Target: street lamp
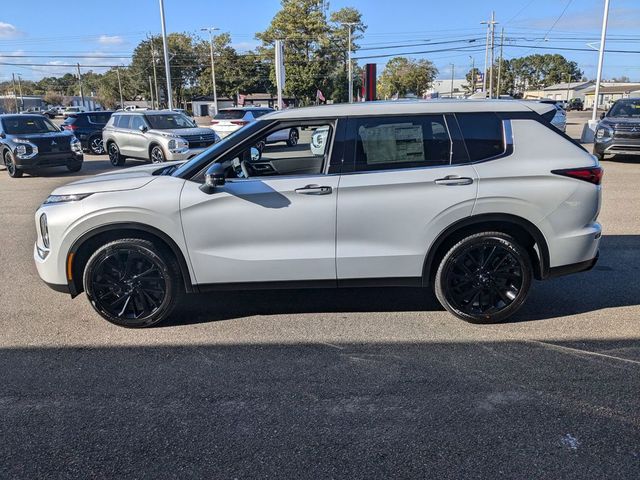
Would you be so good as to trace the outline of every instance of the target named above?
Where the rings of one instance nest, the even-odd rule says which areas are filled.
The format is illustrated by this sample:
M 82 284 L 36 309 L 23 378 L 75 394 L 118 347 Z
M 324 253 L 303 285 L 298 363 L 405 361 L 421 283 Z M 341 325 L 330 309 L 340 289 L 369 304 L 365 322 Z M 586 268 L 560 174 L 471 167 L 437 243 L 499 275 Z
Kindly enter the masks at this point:
M 348 26 L 348 102 L 353 104 L 353 83 L 352 60 L 352 28 L 358 25 L 358 23 L 352 22 L 342 22 L 342 25 Z
M 210 38 L 210 52 L 211 66 L 212 84 L 214 103 L 214 115 L 217 115 L 218 111 L 218 107 L 216 87 L 215 72 L 214 56 L 213 51 L 213 32 L 220 29 L 216 27 L 205 27 L 200 29 L 203 31 L 208 31 Z
M 163 0 L 159 0 L 160 13 L 161 19 L 161 23 L 163 42 L 163 51 L 164 57 L 166 78 L 167 90 L 167 105 L 169 110 L 173 110 L 172 86 L 171 83 L 170 62 L 169 59 L 167 38 L 166 31 L 164 8 L 164 4 Z

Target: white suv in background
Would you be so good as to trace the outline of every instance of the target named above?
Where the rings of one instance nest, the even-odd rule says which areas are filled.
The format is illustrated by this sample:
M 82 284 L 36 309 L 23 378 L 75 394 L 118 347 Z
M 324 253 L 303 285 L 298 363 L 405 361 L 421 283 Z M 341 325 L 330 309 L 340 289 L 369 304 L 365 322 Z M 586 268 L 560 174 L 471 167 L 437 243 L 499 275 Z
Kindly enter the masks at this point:
M 554 107 L 534 102 L 490 101 L 373 102 L 293 109 L 264 115 L 187 162 L 144 166 L 84 179 L 56 189 L 36 213 L 37 240 L 33 252 L 40 277 L 53 288 L 75 296 L 84 291 L 96 311 L 110 322 L 129 327 L 153 326 L 169 316 L 180 293 L 224 289 L 366 286 L 431 286 L 442 305 L 455 316 L 470 322 L 486 323 L 504 320 L 521 308 L 534 280 L 590 269 L 597 259 L 601 228 L 597 221 L 600 206 L 602 170 L 595 158 L 544 119 Z M 295 128 L 301 132 L 300 149 L 267 149 L 261 156 L 254 146 L 259 139 Z M 311 151 L 311 136 L 320 129 L 327 130 L 322 155 Z

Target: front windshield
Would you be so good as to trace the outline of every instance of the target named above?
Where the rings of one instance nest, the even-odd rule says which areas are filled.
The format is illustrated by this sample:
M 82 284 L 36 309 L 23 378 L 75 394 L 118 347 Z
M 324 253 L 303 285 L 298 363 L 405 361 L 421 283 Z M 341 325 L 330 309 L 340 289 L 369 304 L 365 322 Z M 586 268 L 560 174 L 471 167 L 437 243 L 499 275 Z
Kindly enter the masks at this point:
M 199 170 L 223 153 L 229 148 L 255 132 L 265 127 L 266 124 L 262 121 L 256 121 L 243 126 L 220 141 L 214 144 L 182 165 L 176 170 L 172 172 L 172 176 L 185 178 Z
M 640 98 L 636 100 L 631 100 L 619 101 L 614 104 L 609 112 L 606 116 L 614 117 L 640 118 Z
M 2 119 L 2 124 L 4 132 L 8 134 L 32 134 L 56 132 L 60 132 L 60 130 L 52 124 L 49 120 L 44 117 L 11 117 Z
M 197 126 L 187 117 L 183 114 L 174 112 L 174 113 L 159 114 L 147 115 L 145 116 L 152 129 L 158 129 L 162 130 L 175 129 L 193 128 Z

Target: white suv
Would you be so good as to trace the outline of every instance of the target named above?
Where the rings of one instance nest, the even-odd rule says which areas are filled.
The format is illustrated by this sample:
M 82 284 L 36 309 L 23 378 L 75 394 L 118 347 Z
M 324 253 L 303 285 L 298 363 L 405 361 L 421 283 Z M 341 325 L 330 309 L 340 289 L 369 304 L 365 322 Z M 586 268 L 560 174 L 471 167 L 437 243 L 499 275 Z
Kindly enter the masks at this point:
M 78 181 L 55 190 L 35 215 L 38 233 L 33 255 L 41 278 L 55 289 L 77 295 L 84 290 L 96 311 L 109 321 L 129 328 L 154 325 L 169 316 L 180 293 L 224 289 L 366 286 L 432 286 L 442 306 L 461 319 L 481 323 L 503 321 L 524 303 L 533 280 L 590 269 L 596 262 L 602 227 L 596 221 L 600 207 L 602 171 L 595 158 L 544 120 L 554 106 L 519 101 L 416 101 L 325 106 L 288 110 L 265 115 L 185 163 L 143 166 Z M 261 156 L 255 148 L 256 140 L 291 127 L 301 131 L 299 148 L 268 149 Z M 320 128 L 328 129 L 323 156 L 310 151 L 311 135 Z

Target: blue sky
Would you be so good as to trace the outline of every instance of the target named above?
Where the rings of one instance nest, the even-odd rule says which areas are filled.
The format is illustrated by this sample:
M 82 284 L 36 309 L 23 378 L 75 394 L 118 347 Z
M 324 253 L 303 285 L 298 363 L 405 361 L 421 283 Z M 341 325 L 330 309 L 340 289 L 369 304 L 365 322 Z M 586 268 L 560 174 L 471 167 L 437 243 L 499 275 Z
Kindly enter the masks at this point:
M 491 1 L 379 0 L 334 0 L 329 2 L 331 11 L 347 5 L 360 9 L 368 27 L 365 37 L 359 41 L 364 50 L 357 52 L 358 57 L 460 48 L 456 51 L 427 53 L 408 56 L 429 58 L 437 65 L 441 78 L 450 78 L 452 62 L 456 78 L 461 78 L 470 67 L 472 55 L 477 66 L 484 63 L 484 38 L 486 29 L 479 23 L 489 17 L 492 9 L 496 11 L 497 33 L 504 26 L 506 39 L 504 53 L 507 58 L 535 53 L 557 52 L 577 61 L 588 77 L 595 77 L 597 51 L 570 51 L 561 49 L 587 49 L 598 44 L 604 0 L 495 0 Z M 126 58 L 114 59 L 95 58 L 104 55 L 129 55 L 139 40 L 160 31 L 158 0 L 93 0 L 72 4 L 42 0 L 22 0 L 18 2 L 5 2 L 0 11 L 0 63 L 39 63 L 47 66 L 0 65 L 0 80 L 10 79 L 12 72 L 20 73 L 24 78 L 36 79 L 45 75 L 60 74 L 71 69 L 60 65 L 78 62 L 100 65 L 128 62 Z M 165 0 L 168 32 L 198 32 L 201 26 L 215 26 L 231 34 L 234 45 L 242 51 L 256 46 L 255 33 L 264 29 L 280 6 L 280 0 Z M 640 51 L 640 0 L 612 0 L 609 27 L 609 49 Z M 640 83 L 640 53 L 611 53 L 605 59 L 604 78 L 625 75 Z M 96 55 L 94 58 L 54 58 L 53 55 Z M 365 60 L 378 63 L 381 70 L 388 57 Z M 380 48 L 394 45 L 408 45 L 401 48 Z M 40 55 L 22 59 L 18 55 Z

